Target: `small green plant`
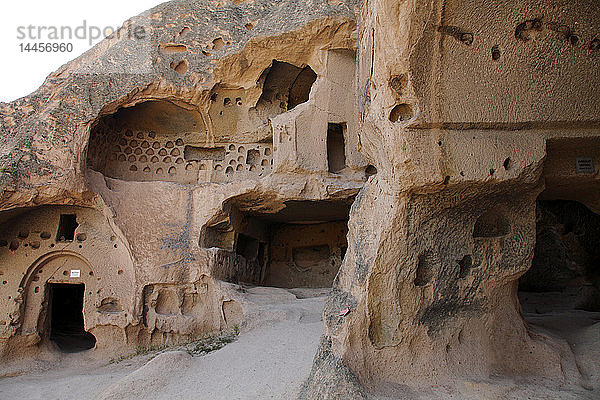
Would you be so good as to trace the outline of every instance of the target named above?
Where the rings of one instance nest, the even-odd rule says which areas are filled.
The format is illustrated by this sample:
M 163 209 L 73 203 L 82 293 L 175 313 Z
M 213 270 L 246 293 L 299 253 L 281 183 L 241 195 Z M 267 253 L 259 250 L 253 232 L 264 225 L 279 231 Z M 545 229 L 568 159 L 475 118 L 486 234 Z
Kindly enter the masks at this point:
M 221 332 L 217 334 L 211 334 L 200 336 L 192 336 L 189 341 L 183 344 L 171 346 L 166 345 L 160 346 L 155 345 L 141 346 L 137 346 L 134 352 L 130 354 L 121 356 L 115 359 L 110 360 L 109 364 L 118 363 L 139 356 L 147 355 L 154 352 L 154 354 L 151 354 L 147 361 L 151 360 L 163 351 L 167 349 L 179 349 L 184 350 L 193 356 L 200 355 L 204 355 L 217 350 L 234 341 L 239 334 L 239 326 L 235 325 L 231 332 Z
M 147 355 L 149 353 L 165 349 L 168 348 L 165 346 L 150 345 L 146 346 L 137 346 L 134 352 L 126 355 L 123 355 L 115 359 L 111 359 L 109 362 L 110 364 L 123 362 L 122 361 L 131 359 L 137 356 Z M 154 357 L 154 354 L 150 359 Z
M 203 338 L 198 339 L 183 346 L 186 351 L 191 355 L 204 355 L 209 353 L 220 349 L 226 345 L 234 341 L 238 334 L 225 333 L 227 334 L 222 334 L 207 336 Z

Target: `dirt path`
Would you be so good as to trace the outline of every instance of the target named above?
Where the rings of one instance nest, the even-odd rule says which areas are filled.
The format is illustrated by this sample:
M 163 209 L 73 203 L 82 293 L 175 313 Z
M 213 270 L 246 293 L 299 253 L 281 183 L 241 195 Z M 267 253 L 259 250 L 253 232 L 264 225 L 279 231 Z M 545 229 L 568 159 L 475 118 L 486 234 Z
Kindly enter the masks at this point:
M 140 356 L 115 364 L 76 368 L 63 366 L 68 361 L 62 360 L 60 368 L 35 372 L 0 380 L 0 398 L 49 399 L 216 399 L 293 399 L 300 386 L 309 373 L 322 331 L 321 313 L 325 298 L 322 290 L 294 292 L 301 297 L 309 297 L 300 299 L 287 290 L 271 288 L 254 288 L 248 290 L 248 298 L 254 303 L 249 324 L 236 341 L 219 350 L 204 356 L 191 356 L 185 351 L 165 351 L 150 360 L 150 356 Z
M 41 362 L 37 365 L 46 368 L 14 377 L 0 379 L 0 399 L 59 399 L 63 400 L 170 399 L 228 400 L 245 399 L 294 399 L 302 383 L 309 373 L 322 331 L 321 311 L 324 305 L 326 290 L 290 290 L 258 287 L 247 289 L 246 294 L 250 307 L 246 310 L 247 320 L 237 340 L 214 352 L 204 356 L 191 356 L 183 350 L 169 350 L 131 358 L 118 363 L 95 365 L 86 363 L 85 353 L 60 355 L 60 359 Z M 539 399 L 556 398 L 573 400 L 598 398 L 594 387 L 600 375 L 600 370 L 597 364 L 600 326 L 600 314 L 576 310 L 564 302 L 565 294 L 526 294 L 528 301 L 524 309 L 525 318 L 530 323 L 552 335 L 565 339 L 573 350 L 585 387 L 554 387 L 549 383 L 530 381 L 520 378 L 492 378 L 488 380 L 456 382 L 452 384 L 425 388 L 419 393 L 403 386 L 382 388 L 382 393 L 372 393 L 370 398 L 379 400 L 402 398 L 413 400 L 450 399 L 454 400 L 505 399 Z

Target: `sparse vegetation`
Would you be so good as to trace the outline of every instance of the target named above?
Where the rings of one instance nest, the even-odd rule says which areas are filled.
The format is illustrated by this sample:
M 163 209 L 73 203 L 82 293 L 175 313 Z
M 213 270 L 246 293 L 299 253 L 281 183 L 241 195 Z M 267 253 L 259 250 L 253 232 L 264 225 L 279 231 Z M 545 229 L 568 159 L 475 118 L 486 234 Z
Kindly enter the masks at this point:
M 226 345 L 234 341 L 238 334 L 239 330 L 238 328 L 237 332 L 235 328 L 233 333 L 210 336 L 199 339 L 182 346 L 189 354 L 194 356 L 199 355 L 204 355 L 209 353 L 220 349 Z
M 169 350 L 183 350 L 193 356 L 201 356 L 220 349 L 226 345 L 233 342 L 239 334 L 239 326 L 235 325 L 231 332 L 223 332 L 216 334 L 211 334 L 193 338 L 188 342 L 183 344 L 170 346 L 169 345 L 161 346 L 153 345 L 136 347 L 135 352 L 111 360 L 110 363 L 117 363 L 134 358 L 134 357 L 146 355 L 150 353 L 155 352 L 149 359 L 154 358 L 160 351 Z

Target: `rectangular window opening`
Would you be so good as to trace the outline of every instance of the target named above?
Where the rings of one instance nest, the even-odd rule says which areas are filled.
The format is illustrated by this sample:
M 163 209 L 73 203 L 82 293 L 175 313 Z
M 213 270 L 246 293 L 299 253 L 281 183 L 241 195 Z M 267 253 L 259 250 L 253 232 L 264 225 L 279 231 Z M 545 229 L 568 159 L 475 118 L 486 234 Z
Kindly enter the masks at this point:
M 59 224 L 56 240 L 57 242 L 72 241 L 74 240 L 75 231 L 78 225 L 76 218 L 76 214 L 61 214 Z
M 337 173 L 346 167 L 344 134 L 346 129 L 346 123 L 328 123 L 327 140 L 327 148 L 328 170 L 332 173 Z

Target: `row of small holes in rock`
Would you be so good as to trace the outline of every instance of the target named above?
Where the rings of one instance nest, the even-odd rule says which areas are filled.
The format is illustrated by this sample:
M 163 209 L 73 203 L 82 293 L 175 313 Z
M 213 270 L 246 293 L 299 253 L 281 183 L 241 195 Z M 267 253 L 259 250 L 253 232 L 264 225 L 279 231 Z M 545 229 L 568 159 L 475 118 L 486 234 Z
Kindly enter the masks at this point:
M 165 167 L 151 168 L 149 166 L 139 167 L 135 165 L 131 165 L 129 169 L 132 172 L 136 172 L 140 171 L 146 173 L 151 173 L 154 169 L 154 174 L 161 175 L 165 173 L 165 169 L 169 175 L 173 175 L 177 174 L 178 170 L 175 166 L 167 167 L 166 165 Z M 194 168 L 193 164 L 189 163 L 185 166 L 185 171 L 192 171 Z
M 230 144 L 228 147 L 228 153 L 236 150 L 236 146 L 235 144 Z M 265 147 L 264 151 L 264 155 L 269 156 L 271 155 L 271 148 L 267 147 Z M 246 150 L 244 146 L 239 146 L 238 148 L 237 146 L 237 151 L 240 153 L 244 153 L 245 155 L 245 150 Z M 260 148 L 258 147 L 256 148 L 252 148 L 257 150 Z
M 235 158 L 230 159 L 229 163 L 230 165 L 234 165 L 239 162 L 240 163 L 247 163 L 247 161 L 245 156 L 240 156 L 238 157 L 237 158 L 237 162 Z M 272 158 L 271 160 L 267 159 L 262 159 L 261 164 L 262 165 L 264 166 L 269 165 L 270 162 L 272 165 Z
M 137 157 L 133 155 L 126 156 L 122 154 L 115 158 L 113 156 L 112 159 L 113 161 L 126 162 L 134 162 L 138 161 L 142 163 L 149 162 L 156 163 L 161 162 L 169 164 L 173 162 L 173 157 L 169 156 L 162 157 L 162 161 L 159 157 L 155 156 L 147 157 L 149 156 L 143 155 Z M 182 164 L 186 161 L 181 157 L 177 157 L 174 162 L 177 164 Z
M 241 163 L 237 164 L 234 160 L 230 160 L 230 165 L 226 168 L 232 168 L 232 170 L 235 165 L 235 170 L 240 171 L 244 171 L 246 167 L 246 165 Z M 264 167 L 268 167 L 272 165 L 272 160 L 269 164 L 269 161 L 265 159 L 261 162 L 262 168 L 263 166 L 262 170 L 264 170 Z M 223 169 L 223 165 L 219 164 L 214 165 L 214 170 L 219 171 Z M 247 170 L 250 171 L 254 171 L 256 170 L 256 166 L 254 165 L 249 165 Z M 201 169 L 203 169 L 202 166 Z
M 140 146 L 145 149 L 152 147 L 152 148 L 157 149 L 164 146 L 160 141 L 152 141 L 152 142 L 145 140 L 139 142 L 135 139 L 128 140 L 125 138 L 121 137 L 118 141 L 114 141 L 120 146 L 129 146 L 133 148 Z M 171 149 L 177 146 L 183 146 L 184 144 L 183 139 L 179 138 L 174 141 L 170 140 L 165 142 L 164 147 Z
M 155 149 L 151 148 L 144 149 L 140 147 L 132 148 L 128 146 L 122 149 L 120 146 L 116 145 L 113 148 L 113 154 L 136 155 L 143 155 L 141 154 L 152 155 L 157 154 L 163 156 L 169 155 L 177 156 L 182 155 L 183 149 L 177 148 L 168 149 L 164 148 L 160 148 Z
M 143 132 L 139 132 L 135 134 L 130 130 L 126 130 L 124 133 L 121 129 L 116 131 L 110 127 L 103 127 L 105 128 L 96 130 L 96 134 L 90 139 L 93 141 L 107 143 L 113 143 L 119 141 L 119 142 L 130 140 L 127 138 L 136 138 L 142 140 L 146 139 L 151 140 L 156 138 L 156 132 L 151 131 L 146 134 Z M 181 138 L 175 140 L 183 142 Z
M 115 154 L 122 153 L 120 154 L 131 155 L 129 154 L 139 155 L 143 154 L 150 155 L 158 154 L 163 156 L 169 154 L 176 156 L 180 155 L 182 153 L 181 149 L 177 148 L 170 149 L 162 148 L 155 149 L 151 148 L 144 149 L 140 147 L 130 148 L 132 147 L 126 147 L 122 149 L 120 146 L 116 145 L 113 148 L 113 153 Z

